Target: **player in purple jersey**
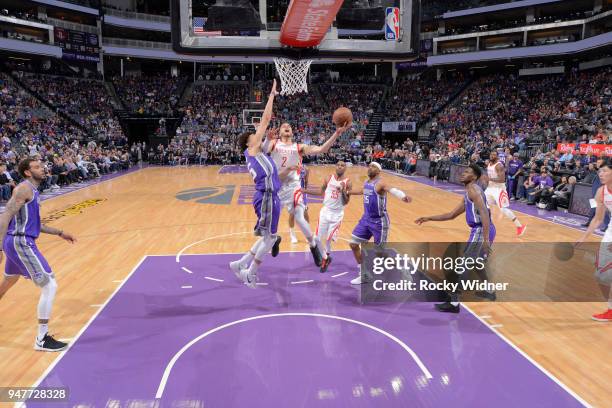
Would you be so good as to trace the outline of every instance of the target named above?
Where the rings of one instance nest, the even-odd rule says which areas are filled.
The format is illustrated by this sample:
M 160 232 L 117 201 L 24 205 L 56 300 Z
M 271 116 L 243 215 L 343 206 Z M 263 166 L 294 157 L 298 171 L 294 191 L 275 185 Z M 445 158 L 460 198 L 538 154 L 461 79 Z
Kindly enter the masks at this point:
M 230 263 L 230 267 L 236 275 L 240 279 L 250 288 L 256 288 L 257 280 L 257 271 L 265 255 L 272 250 L 272 256 L 278 255 L 281 237 L 277 235 L 277 231 L 281 205 L 278 195 L 282 180 L 289 172 L 296 171 L 296 167 L 288 167 L 279 174 L 273 161 L 264 151 L 262 147 L 262 141 L 271 119 L 274 99 L 278 93 L 276 87 L 275 79 L 261 121 L 254 134 L 248 132 L 241 135 L 238 142 L 245 156 L 249 173 L 252 175 L 256 190 L 253 200 L 253 205 L 258 219 L 254 229 L 255 235 L 260 237 L 248 252 L 239 260 Z
M 21 161 L 18 165 L 18 172 L 25 180 L 15 188 L 3 214 L 0 215 L 0 235 L 3 239 L 3 251 L 6 255 L 6 259 L 4 279 L 0 287 L 0 299 L 22 277 L 30 279 L 42 290 L 38 306 L 38 332 L 33 349 L 41 351 L 61 351 L 67 347 L 67 343 L 56 340 L 48 332 L 48 327 L 52 306 L 57 289 L 57 283 L 49 265 L 36 246 L 36 240 L 41 233 L 56 235 L 73 244 L 77 240 L 70 234 L 58 229 L 41 224 L 38 186 L 45 178 L 45 171 L 39 160 L 29 158 Z M 0 262 L 2 259 L 2 251 L 0 251 Z
M 491 214 L 486 202 L 486 197 L 483 190 L 477 183 L 482 174 L 482 170 L 476 164 L 472 164 L 464 170 L 459 180 L 465 185 L 466 192 L 462 201 L 455 209 L 448 213 L 432 216 L 418 218 L 415 223 L 419 225 L 429 221 L 445 221 L 455 219 L 464 212 L 466 216 L 466 222 L 471 231 L 463 256 L 467 258 L 486 258 L 491 250 L 491 245 L 496 235 L 496 231 L 491 219 Z M 450 302 L 435 305 L 437 309 L 443 312 L 459 313 L 459 307 L 458 294 L 452 293 Z M 495 292 L 476 292 L 478 296 L 492 300 L 496 299 Z M 486 270 L 476 268 L 475 270 L 481 280 L 487 280 Z M 466 277 L 469 273 L 464 273 Z
M 370 274 L 365 271 L 361 271 L 362 257 L 361 244 L 367 242 L 373 237 L 375 244 L 381 248 L 386 244 L 390 227 L 390 222 L 386 207 L 387 192 L 404 202 L 410 203 L 411 199 L 402 191 L 396 188 L 388 186 L 380 177 L 382 169 L 381 165 L 376 162 L 372 162 L 368 167 L 368 179 L 361 190 L 350 190 L 349 195 L 363 195 L 364 213 L 353 231 L 350 246 L 360 270 L 359 276 L 351 281 L 352 284 L 359 284 L 368 283 L 372 278 Z

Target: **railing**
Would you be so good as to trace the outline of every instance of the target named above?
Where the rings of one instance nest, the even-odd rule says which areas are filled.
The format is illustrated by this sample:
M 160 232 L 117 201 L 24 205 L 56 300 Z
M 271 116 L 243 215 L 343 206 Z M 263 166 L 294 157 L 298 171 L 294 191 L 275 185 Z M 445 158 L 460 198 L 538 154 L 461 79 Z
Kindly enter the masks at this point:
M 155 42 L 150 41 L 134 40 L 114 38 L 103 37 L 102 41 L 103 45 L 118 46 L 122 46 L 139 48 L 148 49 L 160 49 L 171 50 L 172 48 L 171 43 Z
M 67 29 L 95 34 L 99 33 L 97 27 L 63 20 L 54 18 L 47 18 L 48 23 L 58 27 Z
M 126 11 L 119 10 L 103 7 L 105 14 L 124 18 L 141 20 L 166 23 L 170 24 L 170 17 L 166 16 L 154 15 L 142 13 Z

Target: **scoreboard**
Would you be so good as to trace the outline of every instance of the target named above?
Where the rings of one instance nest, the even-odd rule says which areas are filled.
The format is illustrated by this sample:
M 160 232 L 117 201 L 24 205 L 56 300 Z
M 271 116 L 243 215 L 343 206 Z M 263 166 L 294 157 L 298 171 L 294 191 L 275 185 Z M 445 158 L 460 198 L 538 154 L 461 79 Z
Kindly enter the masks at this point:
M 63 29 L 56 26 L 54 30 L 55 44 L 62 49 L 62 58 L 68 60 L 77 61 L 98 62 L 100 61 L 99 54 L 99 39 L 97 34 L 87 33 L 79 31 Z

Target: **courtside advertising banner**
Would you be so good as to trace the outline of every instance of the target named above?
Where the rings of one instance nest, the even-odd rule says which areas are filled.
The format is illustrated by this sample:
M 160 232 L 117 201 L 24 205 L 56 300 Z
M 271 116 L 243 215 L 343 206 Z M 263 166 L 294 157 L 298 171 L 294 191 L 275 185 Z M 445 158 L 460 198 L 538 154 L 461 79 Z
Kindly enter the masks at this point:
M 344 1 L 342 0 L 292 0 L 281 28 L 280 39 L 281 43 L 288 46 L 301 48 L 308 47 L 313 47 L 319 45 L 328 31 Z
M 571 152 L 575 154 L 587 154 L 591 153 L 597 156 L 612 156 L 612 145 L 606 144 L 580 144 L 578 148 L 575 143 L 559 143 L 557 146 L 557 150 L 562 153 Z

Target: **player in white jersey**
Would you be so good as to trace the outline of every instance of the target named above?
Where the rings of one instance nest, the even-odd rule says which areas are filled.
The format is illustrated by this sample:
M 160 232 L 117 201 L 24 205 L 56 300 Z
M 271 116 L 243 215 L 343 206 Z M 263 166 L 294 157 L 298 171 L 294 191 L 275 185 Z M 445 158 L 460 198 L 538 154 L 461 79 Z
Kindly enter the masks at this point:
M 341 127 L 337 128 L 336 132 L 321 146 L 314 146 L 297 143 L 293 141 L 293 131 L 290 123 L 283 123 L 279 129 L 279 138 L 270 140 L 270 137 L 274 137 L 274 132 L 269 133 L 264 148 L 270 155 L 280 173 L 288 167 L 297 167 L 296 171 L 290 172 L 285 178 L 281 179 L 282 184 L 279 195 L 282 205 L 289 213 L 294 215 L 295 220 L 308 242 L 316 265 L 321 267 L 322 256 L 317 248 L 317 244 L 308 222 L 305 218 L 305 205 L 303 201 L 299 172 L 303 156 L 323 154 L 327 153 L 339 136 L 351 127 L 353 123 L 348 123 Z
M 498 159 L 498 155 L 497 151 L 492 151 L 490 154 L 490 158 L 487 167 L 488 185 L 485 191 L 485 195 L 489 205 L 497 205 L 503 214 L 513 222 L 517 228 L 517 236 L 522 236 L 526 229 L 526 225 L 522 225 L 516 216 L 508 207 L 510 206 L 509 197 L 506 188 L 506 182 L 505 178 L 506 174 L 506 170 L 503 164 Z
M 596 266 L 595 277 L 599 283 L 602 294 L 607 298 L 608 304 L 607 311 L 602 313 L 593 315 L 592 319 L 597 321 L 606 322 L 612 322 L 612 219 L 601 242 L 600 247 L 596 261 Z M 600 167 L 599 176 L 602 185 L 597 191 L 595 199 L 597 204 L 595 215 L 587 230 L 579 240 L 576 245 L 581 243 L 594 232 L 604 219 L 606 211 L 612 211 L 612 169 L 611 165 L 606 163 Z
M 307 193 L 313 195 L 320 195 L 324 196 L 323 205 L 320 212 L 316 235 L 317 235 L 317 244 L 323 259 L 321 264 L 320 271 L 322 273 L 326 272 L 332 260 L 331 255 L 331 242 L 336 240 L 344 215 L 344 207 L 348 204 L 350 197 L 348 193 L 351 189 L 351 183 L 349 178 L 344 177 L 346 169 L 346 163 L 340 160 L 336 166 L 336 172 L 327 178 L 320 189 L 308 189 Z
M 304 192 L 308 187 L 308 179 L 309 171 L 307 167 L 303 165 L 300 171 L 300 181 L 301 187 Z M 295 223 L 294 215 L 290 213 L 289 218 L 289 232 L 292 245 L 293 244 L 299 243 L 294 231 Z M 309 215 L 308 213 L 307 196 L 302 196 L 302 200 L 304 201 L 305 207 L 305 220 L 310 223 Z

